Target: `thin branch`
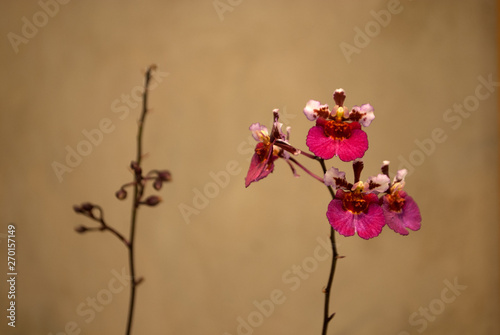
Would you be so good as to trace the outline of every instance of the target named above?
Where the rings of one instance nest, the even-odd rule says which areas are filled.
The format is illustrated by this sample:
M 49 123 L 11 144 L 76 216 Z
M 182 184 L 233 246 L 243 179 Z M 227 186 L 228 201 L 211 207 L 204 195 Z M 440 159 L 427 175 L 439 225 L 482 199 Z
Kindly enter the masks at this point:
M 99 232 L 107 231 L 111 232 L 113 234 L 125 244 L 127 248 L 129 247 L 129 243 L 124 236 L 117 231 L 113 228 L 107 225 L 103 224 L 99 227 L 84 227 L 85 232 L 96 231 L 101 231 Z
M 104 229 L 109 231 L 121 240 L 127 247 L 128 248 L 130 247 L 130 243 L 129 242 L 123 235 L 113 228 L 110 226 L 106 225 L 105 224 Z
M 334 318 L 335 313 L 331 314 L 329 312 L 331 288 L 333 281 L 336 265 L 337 260 L 339 257 L 336 246 L 335 237 L 335 232 L 333 228 L 334 227 L 330 227 L 330 239 L 333 253 L 331 266 L 329 275 L 327 285 L 324 291 L 325 295 L 324 311 L 323 324 L 322 335 L 326 335 L 328 327 L 329 322 Z M 326 168 L 324 160 L 320 158 L 316 158 L 320 163 L 322 167 L 324 173 L 326 173 Z M 335 199 L 335 195 L 333 190 L 331 186 L 327 186 L 328 189 L 333 199 Z
M 130 335 L 131 332 L 135 300 L 136 287 L 138 283 L 136 280 L 135 270 L 134 253 L 135 227 L 136 229 L 137 214 L 144 189 L 144 185 L 142 179 L 142 173 L 135 173 L 134 194 L 132 208 L 130 232 L 129 253 L 129 263 L 131 282 L 129 307 L 127 324 L 126 335 Z M 153 65 L 148 68 L 146 73 L 143 96 L 142 113 L 138 124 L 137 145 L 137 154 L 135 162 L 140 169 L 141 167 L 142 151 L 142 139 L 145 120 L 148 109 L 147 107 L 148 103 L 148 90 L 151 77 L 151 72 L 157 67 Z
M 301 154 L 311 159 L 316 159 L 319 157 L 310 154 L 301 150 L 300 153 Z
M 125 237 L 120 233 L 112 227 L 105 222 L 104 217 L 104 210 L 98 205 L 94 205 L 94 209 L 95 207 L 99 212 L 99 218 L 94 217 L 94 220 L 99 221 L 102 227 L 99 229 L 102 231 L 107 230 L 109 231 L 121 240 L 127 247 L 128 248 L 129 247 L 129 243 Z
M 299 162 L 292 157 L 289 157 L 289 160 L 296 164 L 298 166 L 311 176 L 322 183 L 324 183 L 324 179 L 318 176 L 309 170 Z

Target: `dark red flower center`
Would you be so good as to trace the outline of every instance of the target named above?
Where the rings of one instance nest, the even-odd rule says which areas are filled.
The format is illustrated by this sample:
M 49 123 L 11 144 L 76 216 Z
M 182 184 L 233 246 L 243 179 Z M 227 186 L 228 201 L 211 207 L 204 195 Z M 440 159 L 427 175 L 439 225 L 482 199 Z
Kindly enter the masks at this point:
M 385 195 L 388 202 L 389 209 L 394 212 L 401 212 L 402 209 L 405 203 L 405 199 L 399 196 L 398 192 L 394 192 L 394 193 Z
M 336 139 L 340 140 L 348 138 L 351 136 L 351 129 L 348 123 L 340 121 L 340 122 L 334 121 L 336 120 L 330 120 L 332 121 L 327 121 L 324 126 L 324 131 L 325 135 L 333 138 Z
M 345 193 L 342 203 L 343 209 L 351 212 L 355 214 L 358 214 L 362 212 L 366 212 L 368 208 L 369 204 L 365 199 L 363 193 L 357 192 L 347 192 L 349 193 Z
M 266 143 L 262 142 L 260 142 L 256 145 L 255 152 L 258 156 L 261 162 L 267 159 L 268 157 L 270 147 L 272 146 L 270 142 Z

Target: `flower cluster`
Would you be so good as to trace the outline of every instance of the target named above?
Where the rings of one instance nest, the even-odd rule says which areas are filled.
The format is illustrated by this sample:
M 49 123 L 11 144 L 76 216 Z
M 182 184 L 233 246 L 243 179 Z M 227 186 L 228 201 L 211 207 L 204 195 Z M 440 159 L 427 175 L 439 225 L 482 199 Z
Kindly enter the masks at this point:
M 122 200 L 126 199 L 128 194 L 125 188 L 137 185 L 141 186 L 139 189 L 142 191 L 144 188 L 147 181 L 153 181 L 153 188 L 158 191 L 162 188 L 164 182 L 168 182 L 172 180 L 171 173 L 167 170 L 152 170 L 148 172 L 146 176 L 143 176 L 142 169 L 135 161 L 131 161 L 130 168 L 133 172 L 135 177 L 134 182 L 130 182 L 125 184 L 121 186 L 119 190 L 115 192 L 116 199 Z M 149 206 L 155 206 L 161 202 L 161 198 L 155 195 L 151 195 L 143 201 L 137 198 L 137 203 Z M 142 193 L 140 195 L 142 198 Z
M 369 126 L 375 118 L 374 109 L 370 104 L 365 104 L 348 109 L 344 104 L 346 96 L 343 89 L 336 89 L 333 95 L 335 105 L 331 111 L 328 105 L 310 99 L 303 111 L 308 120 L 315 121 L 315 125 L 309 130 L 306 140 L 306 144 L 313 155 L 295 148 L 289 143 L 289 127 L 286 136 L 281 130 L 282 124 L 278 122 L 278 110 L 273 110 L 274 122 L 270 134 L 265 126 L 255 123 L 250 126 L 254 139 L 258 141 L 245 182 L 246 188 L 252 183 L 264 178 L 273 172 L 275 161 L 280 158 L 284 159 L 296 174 L 294 164 L 332 189 L 333 200 L 329 203 L 326 215 L 331 226 L 342 236 L 351 236 L 357 234 L 365 240 L 378 236 L 386 224 L 389 228 L 402 235 L 408 235 L 408 229 L 416 231 L 421 227 L 421 216 L 417 204 L 404 190 L 406 170 L 399 170 L 391 183 L 389 176 L 389 161 L 384 161 L 381 174 L 369 178 L 366 182 L 359 181 L 363 165 L 362 158 L 369 147 L 367 135 L 361 128 Z M 353 161 L 354 183 L 349 183 L 345 177 L 345 173 L 334 167 L 326 171 L 323 162 L 336 156 L 343 162 Z M 304 167 L 291 155 L 302 155 L 320 161 L 323 167 L 324 177 L 319 177 Z
M 356 233 L 365 240 L 378 236 L 386 224 L 394 231 L 403 235 L 408 235 L 408 229 L 415 230 L 420 229 L 421 216 L 415 201 L 403 191 L 404 183 L 404 178 L 407 172 L 405 169 L 399 171 L 391 184 L 388 172 L 389 161 L 384 161 L 381 174 L 371 177 L 365 182 L 359 181 L 359 176 L 364 164 L 359 160 L 353 162 L 355 183 L 350 185 L 345 178 L 345 173 L 333 167 L 325 173 L 325 184 L 332 187 L 336 190 L 335 197 L 328 205 L 327 218 L 334 229 L 343 236 L 351 236 Z
M 138 207 L 141 205 L 152 207 L 156 206 L 163 200 L 157 195 L 150 195 L 144 199 L 143 196 L 147 181 L 153 181 L 153 188 L 158 191 L 162 188 L 163 184 L 172 180 L 171 173 L 167 170 L 151 170 L 144 177 L 142 167 L 135 161 L 131 161 L 130 168 L 134 175 L 134 181 L 124 184 L 115 193 L 115 197 L 120 200 L 126 199 L 128 194 L 125 188 L 133 187 L 137 188 L 137 192 L 134 192 L 136 196 L 134 200 L 134 206 Z M 88 231 L 97 230 L 101 231 L 110 230 L 116 234 L 105 221 L 104 218 L 103 209 L 99 206 L 89 202 L 85 202 L 80 205 L 74 205 L 73 209 L 76 213 L 81 214 L 95 221 L 100 223 L 101 227 L 93 228 L 81 225 L 74 229 L 79 233 L 84 233 Z M 126 240 L 120 236 L 119 236 L 122 240 Z

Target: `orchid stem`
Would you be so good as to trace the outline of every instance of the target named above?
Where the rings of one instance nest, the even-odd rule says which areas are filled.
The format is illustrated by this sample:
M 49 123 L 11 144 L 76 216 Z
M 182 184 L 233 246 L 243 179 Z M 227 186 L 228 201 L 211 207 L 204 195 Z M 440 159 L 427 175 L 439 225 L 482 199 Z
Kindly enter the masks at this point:
M 331 288 L 333 281 L 336 265 L 337 260 L 339 257 L 336 246 L 334 229 L 330 225 L 330 239 L 333 253 L 332 257 L 332 261 L 329 275 L 327 285 L 324 291 L 325 295 L 322 335 L 326 335 L 329 323 L 333 318 L 336 313 L 330 314 L 329 309 Z M 324 173 L 326 173 L 326 168 L 324 160 L 318 157 L 314 158 L 320 162 Z M 331 186 L 327 186 L 328 189 L 333 199 L 335 199 L 335 195 L 333 190 Z
M 104 223 L 103 219 L 101 222 L 102 226 L 103 227 L 98 229 L 101 229 L 108 230 L 124 243 L 127 247 L 128 248 L 130 244 L 129 243 L 126 239 L 125 237 L 112 227 Z
M 135 230 L 138 210 L 144 189 L 144 185 L 142 182 L 142 174 L 135 173 L 134 194 L 132 208 L 130 232 L 130 239 L 128 247 L 129 253 L 129 265 L 131 285 L 130 292 L 130 296 L 128 316 L 127 322 L 126 335 L 130 335 L 131 333 L 132 324 L 135 300 L 136 287 L 138 283 L 136 280 L 134 257 L 134 250 Z M 156 67 L 151 65 L 147 70 L 145 78 L 142 109 L 141 117 L 138 124 L 137 145 L 137 156 L 135 162 L 139 168 L 141 167 L 142 149 L 142 143 L 143 129 L 147 112 L 147 106 L 148 90 L 151 77 L 151 73 Z
M 310 154 L 301 150 L 300 149 L 300 154 L 301 154 L 311 159 L 318 159 L 318 157 Z
M 289 159 L 311 176 L 316 179 L 322 183 L 324 183 L 324 179 L 318 176 L 309 170 L 296 160 L 292 157 L 289 158 Z

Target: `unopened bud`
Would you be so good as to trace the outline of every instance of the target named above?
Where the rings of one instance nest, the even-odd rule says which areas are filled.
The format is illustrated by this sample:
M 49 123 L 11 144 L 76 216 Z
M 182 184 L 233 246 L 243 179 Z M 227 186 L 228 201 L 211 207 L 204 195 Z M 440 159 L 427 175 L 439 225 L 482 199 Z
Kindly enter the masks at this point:
M 92 211 L 92 210 L 94 207 L 94 205 L 88 202 L 81 204 L 81 209 L 84 211 L 88 212 Z
M 163 181 L 161 179 L 157 178 L 157 180 L 156 178 L 153 184 L 153 186 L 155 190 L 160 190 L 162 186 Z
M 162 180 L 163 181 L 170 181 L 171 179 L 171 173 L 167 170 L 163 170 L 158 172 L 158 178 Z
M 134 171 L 136 175 L 141 175 L 142 173 L 142 168 L 136 163 L 138 162 L 132 161 L 130 166 L 133 171 Z
M 84 211 L 80 206 L 76 205 L 75 206 L 74 204 L 73 209 L 76 213 L 84 213 Z
M 151 195 L 153 196 L 149 196 L 143 203 L 149 206 L 153 206 L 152 207 L 157 205 L 161 202 L 161 198 L 155 195 Z
M 120 200 L 124 200 L 127 196 L 127 191 L 126 193 L 125 189 L 122 188 L 118 190 L 115 194 L 116 197 Z
M 81 225 L 77 227 L 76 226 L 75 231 L 78 233 L 85 233 L 88 229 L 88 228 L 82 225 Z

